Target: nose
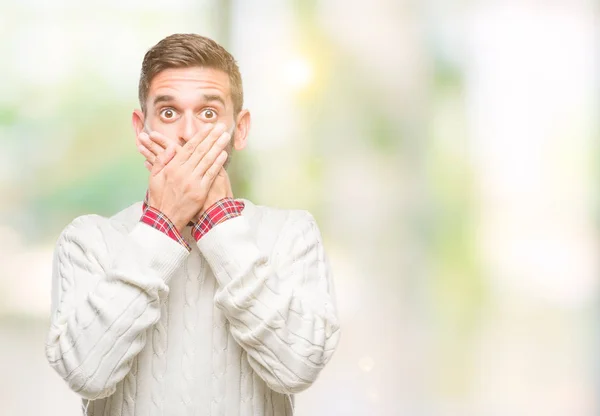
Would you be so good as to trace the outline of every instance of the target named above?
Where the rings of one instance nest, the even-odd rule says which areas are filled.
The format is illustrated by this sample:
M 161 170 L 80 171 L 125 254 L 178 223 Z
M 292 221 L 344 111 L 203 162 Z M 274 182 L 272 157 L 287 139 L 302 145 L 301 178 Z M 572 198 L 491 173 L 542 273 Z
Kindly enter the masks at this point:
M 183 144 L 190 140 L 194 136 L 198 130 L 200 126 L 199 125 L 200 122 L 194 116 L 184 115 L 180 122 L 178 134 L 180 143 Z

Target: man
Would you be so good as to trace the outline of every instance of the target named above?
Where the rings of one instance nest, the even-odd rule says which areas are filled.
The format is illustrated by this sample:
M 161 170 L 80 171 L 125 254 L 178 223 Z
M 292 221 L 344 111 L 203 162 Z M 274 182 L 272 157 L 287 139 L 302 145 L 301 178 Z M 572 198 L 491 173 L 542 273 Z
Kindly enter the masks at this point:
M 215 41 L 196 35 L 172 35 L 157 43 L 144 57 L 139 85 L 140 109 L 132 113 L 138 148 L 146 158 L 146 166 L 151 172 L 145 201 L 134 204 L 108 219 L 95 215 L 80 216 L 64 229 L 57 243 L 53 266 L 52 319 L 46 347 L 47 360 L 74 392 L 81 395 L 87 415 L 292 415 L 294 394 L 310 386 L 331 357 L 339 341 L 340 332 L 334 304 L 332 281 L 317 224 L 308 212 L 261 207 L 245 199 L 234 199 L 225 168 L 232 151 L 245 148 L 251 116 L 244 108 L 240 73 L 234 58 Z

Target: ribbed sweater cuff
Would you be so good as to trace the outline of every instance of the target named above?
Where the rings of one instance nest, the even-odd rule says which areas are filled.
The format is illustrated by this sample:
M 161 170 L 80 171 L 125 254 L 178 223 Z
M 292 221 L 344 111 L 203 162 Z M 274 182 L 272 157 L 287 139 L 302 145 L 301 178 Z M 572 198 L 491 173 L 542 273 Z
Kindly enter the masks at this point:
M 130 233 L 131 238 L 135 240 L 144 250 L 150 257 L 150 265 L 166 282 L 175 270 L 182 265 L 184 260 L 189 254 L 188 250 L 182 245 L 162 232 L 142 222 L 138 222 Z
M 242 215 L 223 222 L 214 227 L 197 242 L 198 247 L 208 262 L 220 286 L 223 287 L 236 277 L 249 274 L 247 268 L 252 266 L 261 256 L 253 237 L 247 219 Z

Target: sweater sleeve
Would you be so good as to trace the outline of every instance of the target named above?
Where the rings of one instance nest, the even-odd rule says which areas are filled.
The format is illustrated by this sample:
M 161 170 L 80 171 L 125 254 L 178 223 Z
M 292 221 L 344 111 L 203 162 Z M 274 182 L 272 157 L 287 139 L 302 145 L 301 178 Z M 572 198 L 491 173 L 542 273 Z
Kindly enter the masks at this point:
M 196 243 L 210 265 L 219 284 L 215 302 L 228 319 L 232 336 L 247 353 L 250 365 L 272 390 L 282 393 L 297 393 L 309 387 L 332 356 L 340 338 L 339 324 L 335 309 L 332 279 L 318 228 L 313 218 L 306 212 L 294 212 L 288 220 L 271 253 L 263 253 L 259 248 L 247 219 L 243 215 L 221 223 Z
M 112 395 L 116 389 L 116 384 L 124 378 L 130 370 L 133 359 L 145 345 L 145 332 L 160 318 L 160 303 L 168 294 L 168 281 L 174 270 L 182 264 L 188 253 L 186 248 L 160 231 L 140 222 L 128 233 L 120 233 L 110 226 L 108 220 L 98 216 L 84 216 L 76 219 L 61 234 L 55 247 L 52 280 L 52 309 L 51 324 L 45 347 L 47 359 L 56 372 L 66 381 L 72 390 L 87 399 L 96 399 Z

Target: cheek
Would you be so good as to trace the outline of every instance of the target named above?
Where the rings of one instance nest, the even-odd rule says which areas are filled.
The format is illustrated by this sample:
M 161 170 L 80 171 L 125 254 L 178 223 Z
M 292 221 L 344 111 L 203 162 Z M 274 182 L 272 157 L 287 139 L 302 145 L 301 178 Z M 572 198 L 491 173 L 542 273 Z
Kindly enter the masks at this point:
M 216 123 L 210 123 L 202 121 L 203 122 L 198 123 L 197 128 L 201 135 L 205 137 L 207 136 L 214 127 Z

